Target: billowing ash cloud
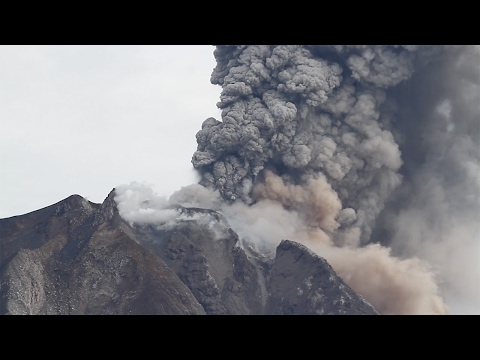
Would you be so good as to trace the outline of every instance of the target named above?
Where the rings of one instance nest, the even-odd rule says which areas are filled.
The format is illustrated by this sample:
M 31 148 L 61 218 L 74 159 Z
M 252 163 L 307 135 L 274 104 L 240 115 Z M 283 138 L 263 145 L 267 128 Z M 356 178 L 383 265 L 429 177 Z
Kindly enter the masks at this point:
M 214 55 L 218 63 L 211 76 L 211 83 L 221 85 L 223 89 L 217 106 L 222 109 L 222 122 L 212 118 L 206 119 L 197 135 L 198 148 L 191 161 L 202 175 L 201 184 L 220 193 L 227 202 L 253 205 L 261 199 L 270 199 L 298 212 L 308 233 L 316 231 L 340 246 L 363 246 L 375 240 L 392 247 L 399 256 L 419 256 L 430 261 L 439 274 L 438 278 L 450 286 L 456 282 L 474 288 L 480 272 L 475 264 L 474 276 L 463 264 L 467 253 L 477 246 L 480 233 L 478 225 L 479 211 L 479 75 L 480 64 L 478 46 L 343 46 L 217 46 Z M 470 274 L 458 275 L 458 266 Z M 458 253 L 454 260 L 449 257 L 448 252 Z
M 383 208 L 386 199 L 401 182 L 399 170 L 403 163 L 399 147 L 391 131 L 390 117 L 382 115 L 382 106 L 385 102 L 388 89 L 411 77 L 417 64 L 427 63 L 433 54 L 444 52 L 441 48 L 429 46 L 281 46 L 218 46 L 214 53 L 218 63 L 211 77 L 212 83 L 221 85 L 223 89 L 217 106 L 222 109 L 222 122 L 210 118 L 205 120 L 197 136 L 198 147 L 191 162 L 203 175 L 201 185 L 218 190 L 227 201 L 241 200 L 251 204 L 253 185 L 263 169 L 270 169 L 289 183 L 302 185 L 322 174 L 337 193 L 344 206 L 355 210 L 356 221 L 350 227 L 360 227 L 363 241 L 368 241 L 377 215 Z
M 410 45 L 362 46 L 356 45 L 256 46 L 218 46 L 214 52 L 217 63 L 210 81 L 223 87 L 218 106 L 222 111 L 222 121 L 211 118 L 204 121 L 197 135 L 198 147 L 191 161 L 202 177 L 200 183 L 183 188 L 169 198 L 171 204 L 211 208 L 224 214 L 244 242 L 265 252 L 272 251 L 283 238 L 302 242 L 326 258 L 341 277 L 382 313 L 403 314 L 441 314 L 449 312 L 440 295 L 459 294 L 469 301 L 480 303 L 479 281 L 480 277 L 480 165 L 480 52 L 478 46 L 424 46 Z

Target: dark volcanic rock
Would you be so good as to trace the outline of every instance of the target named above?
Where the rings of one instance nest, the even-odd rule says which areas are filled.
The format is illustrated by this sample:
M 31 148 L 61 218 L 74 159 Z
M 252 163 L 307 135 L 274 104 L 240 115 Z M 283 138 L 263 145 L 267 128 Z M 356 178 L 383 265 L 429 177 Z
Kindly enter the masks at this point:
M 134 230 L 141 244 L 152 251 L 166 262 L 189 288 L 208 314 L 261 314 L 267 297 L 266 293 L 262 293 L 261 280 L 254 264 L 248 260 L 246 253 L 239 245 L 238 235 L 230 228 L 226 220 L 221 215 L 214 211 L 204 209 L 182 208 L 182 212 L 191 216 L 195 215 L 196 221 L 179 221 L 172 230 L 159 230 L 152 226 L 135 226 Z
M 266 257 L 247 247 L 241 247 L 239 238 L 222 215 L 212 210 L 177 207 L 182 214 L 174 226 L 166 228 L 150 225 L 129 224 L 120 217 L 112 191 L 102 204 L 94 204 L 77 195 L 72 196 L 56 204 L 28 214 L 0 220 L 0 314 L 376 314 L 375 310 L 341 280 L 326 261 L 302 245 L 291 241 L 282 241 L 277 250 L 275 259 Z
M 72 196 L 52 206 L 24 215 L 0 220 L 0 313 L 5 314 L 204 314 L 203 309 L 187 287 L 162 260 L 137 243 L 128 225 L 119 217 L 113 198 L 113 191 L 102 205 L 93 204 L 78 196 Z
M 267 305 L 267 314 L 282 314 L 353 315 L 362 314 L 371 315 L 378 314 L 370 304 L 354 291 L 338 277 L 327 261 L 303 245 L 289 240 L 283 240 L 277 248 L 275 261 L 268 286 L 270 294 Z

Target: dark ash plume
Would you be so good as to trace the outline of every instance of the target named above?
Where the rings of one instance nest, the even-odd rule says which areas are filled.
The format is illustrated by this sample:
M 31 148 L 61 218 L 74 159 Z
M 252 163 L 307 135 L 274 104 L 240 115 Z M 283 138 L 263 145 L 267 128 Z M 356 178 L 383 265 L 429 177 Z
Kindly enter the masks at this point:
M 407 45 L 365 46 L 352 45 L 324 46 L 217 46 L 214 53 L 217 63 L 210 81 L 223 87 L 218 107 L 222 109 L 222 122 L 212 118 L 206 119 L 197 135 L 198 147 L 192 158 L 193 165 L 202 175 L 201 185 L 216 191 L 230 204 L 243 203 L 252 207 L 260 201 L 279 202 L 286 210 L 295 212 L 302 223 L 300 233 L 309 234 L 306 239 L 318 238 L 322 244 L 331 243 L 351 249 L 377 241 L 390 245 L 397 255 L 421 257 L 430 261 L 447 282 L 455 282 L 453 272 L 440 267 L 453 243 L 469 244 L 468 249 L 477 246 L 480 232 L 478 226 L 480 177 L 479 172 L 479 50 L 473 46 L 431 46 Z M 429 284 L 431 297 L 420 295 L 422 313 L 443 313 L 445 308 L 437 296 L 432 274 L 423 268 L 416 277 Z M 466 258 L 458 249 L 459 257 L 448 262 L 452 269 Z M 416 307 L 404 302 L 396 308 L 407 312 Z M 382 253 L 382 259 L 389 259 L 389 251 L 371 249 L 370 253 Z M 347 255 L 339 264 L 336 269 L 346 268 Z M 445 255 L 433 255 L 435 246 Z M 385 264 L 398 263 L 394 261 L 381 261 Z
M 356 219 L 351 225 L 340 225 L 362 228 L 362 241 L 368 241 L 376 217 L 390 194 L 402 181 L 398 171 L 403 162 L 387 116 L 382 117 L 382 106 L 385 102 L 388 89 L 411 77 L 416 65 L 427 63 L 435 55 L 446 50 L 433 46 L 218 46 L 214 53 L 218 63 L 211 77 L 211 82 L 222 86 L 221 101 L 216 105 L 222 109 L 222 122 L 210 118 L 205 121 L 197 135 L 198 148 L 191 162 L 202 174 L 201 185 L 218 190 L 227 201 L 241 200 L 251 204 L 253 187 L 260 172 L 267 167 L 287 182 L 301 185 L 320 174 L 324 175 L 337 193 L 343 205 Z

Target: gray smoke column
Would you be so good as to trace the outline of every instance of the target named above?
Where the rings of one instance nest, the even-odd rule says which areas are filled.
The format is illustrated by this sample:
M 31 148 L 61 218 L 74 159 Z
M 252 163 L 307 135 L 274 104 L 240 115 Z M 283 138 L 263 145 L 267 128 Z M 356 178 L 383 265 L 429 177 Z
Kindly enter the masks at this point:
M 214 52 L 217 63 L 210 80 L 214 84 L 220 84 L 223 89 L 217 106 L 222 109 L 222 122 L 210 118 L 205 121 L 197 135 L 198 148 L 192 159 L 193 166 L 202 172 L 202 185 L 219 190 L 227 201 L 241 200 L 251 204 L 253 187 L 263 169 L 270 169 L 288 183 L 304 184 L 321 173 L 331 185 L 350 214 L 356 218 L 351 227 L 361 227 L 364 242 L 369 239 L 375 219 L 390 194 L 402 181 L 398 171 L 403 163 L 398 145 L 394 139 L 388 117 L 381 117 L 381 106 L 385 103 L 387 89 L 411 77 L 418 62 L 425 62 L 434 54 L 444 50 L 436 47 L 393 46 L 219 46 Z
M 414 76 L 410 81 L 396 88 L 391 94 L 398 104 L 397 121 L 394 127 L 405 164 L 401 169 L 404 175 L 403 183 L 392 195 L 380 217 L 373 238 L 390 245 L 395 253 L 404 256 L 417 256 L 429 261 L 438 272 L 438 279 L 446 299 L 458 308 L 458 312 L 480 314 L 480 225 L 480 46 L 467 46 L 457 51 L 450 51 Z
M 304 233 L 313 234 L 323 243 L 347 248 L 362 258 L 358 250 L 373 241 L 391 246 L 398 256 L 410 257 L 417 256 L 430 261 L 447 285 L 460 277 L 451 272 L 462 261 L 465 250 L 459 251 L 464 243 L 469 250 L 477 245 L 480 232 L 478 226 L 480 177 L 479 172 L 479 50 L 472 46 L 424 46 L 408 45 L 366 46 L 261 46 L 218 46 L 214 52 L 217 63 L 210 81 L 223 87 L 218 106 L 222 111 L 222 121 L 211 118 L 204 121 L 197 135 L 198 147 L 192 158 L 193 165 L 202 174 L 201 185 L 218 193 L 229 204 L 241 203 L 251 207 L 263 201 L 277 202 L 300 218 Z M 423 278 L 434 300 L 419 296 L 423 304 L 434 304 L 424 313 L 443 313 L 444 309 L 431 273 L 422 266 Z M 458 258 L 449 261 L 449 269 L 440 268 L 452 246 L 458 253 Z M 337 261 L 337 269 L 347 269 L 348 256 L 342 256 L 343 262 Z M 391 253 L 369 247 L 386 259 Z M 480 271 L 476 271 L 469 283 L 478 278 Z M 413 308 L 408 304 L 400 312 Z

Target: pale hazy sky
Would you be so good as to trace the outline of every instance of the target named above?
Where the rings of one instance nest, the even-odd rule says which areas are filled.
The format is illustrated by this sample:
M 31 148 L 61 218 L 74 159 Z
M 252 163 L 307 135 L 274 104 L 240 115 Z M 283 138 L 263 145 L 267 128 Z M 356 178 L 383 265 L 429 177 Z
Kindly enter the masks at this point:
M 181 187 L 198 181 L 189 160 L 196 149 L 195 135 L 204 120 L 211 116 L 220 119 L 220 111 L 216 107 L 221 88 L 210 83 L 209 79 L 215 63 L 212 46 L 186 46 L 170 45 L 148 46 L 0 46 L 0 218 L 23 214 L 55 203 L 73 194 L 78 194 L 100 204 L 114 186 L 135 181 L 153 184 L 156 191 L 167 196 Z

